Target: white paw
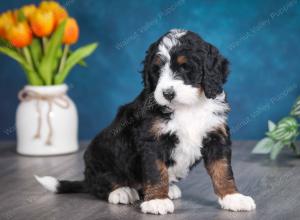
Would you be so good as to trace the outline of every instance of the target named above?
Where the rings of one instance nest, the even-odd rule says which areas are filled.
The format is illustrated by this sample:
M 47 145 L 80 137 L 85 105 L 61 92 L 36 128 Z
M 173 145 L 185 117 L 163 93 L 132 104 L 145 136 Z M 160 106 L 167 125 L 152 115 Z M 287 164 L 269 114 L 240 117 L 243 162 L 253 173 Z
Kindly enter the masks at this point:
M 158 214 L 163 215 L 169 213 L 173 213 L 174 211 L 174 205 L 172 201 L 170 199 L 166 198 L 167 199 L 155 199 L 143 202 L 140 207 L 141 207 L 141 211 L 144 213 Z
M 139 198 L 138 192 L 134 189 L 129 187 L 121 187 L 115 190 L 110 193 L 108 198 L 108 202 L 114 204 L 131 204 L 140 199 Z
M 225 196 L 223 199 L 219 198 L 219 203 L 223 209 L 234 211 L 248 211 L 253 210 L 257 207 L 256 206 L 255 202 L 251 197 L 243 195 L 239 193 L 234 193 L 236 194 L 230 194 Z
M 170 199 L 177 199 L 181 197 L 181 192 L 180 188 L 176 185 L 171 185 L 170 184 L 169 189 L 168 195 Z

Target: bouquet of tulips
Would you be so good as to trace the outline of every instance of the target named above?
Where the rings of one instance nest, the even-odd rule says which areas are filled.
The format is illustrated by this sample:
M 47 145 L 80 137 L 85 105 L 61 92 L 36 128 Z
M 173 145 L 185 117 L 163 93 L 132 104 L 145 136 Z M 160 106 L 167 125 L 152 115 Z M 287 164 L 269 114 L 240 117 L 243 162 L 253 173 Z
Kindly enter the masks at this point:
M 43 1 L 39 6 L 31 5 L 27 5 L 17 10 L 4 12 L 0 17 L 0 52 L 16 60 L 22 67 L 26 74 L 29 85 L 53 85 L 62 84 L 68 75 L 70 71 L 76 64 L 85 65 L 83 59 L 91 54 L 97 48 L 97 43 L 90 44 L 82 47 L 74 51 L 70 51 L 70 46 L 77 42 L 79 35 L 79 26 L 74 18 L 69 17 L 68 12 L 58 3 L 54 1 Z

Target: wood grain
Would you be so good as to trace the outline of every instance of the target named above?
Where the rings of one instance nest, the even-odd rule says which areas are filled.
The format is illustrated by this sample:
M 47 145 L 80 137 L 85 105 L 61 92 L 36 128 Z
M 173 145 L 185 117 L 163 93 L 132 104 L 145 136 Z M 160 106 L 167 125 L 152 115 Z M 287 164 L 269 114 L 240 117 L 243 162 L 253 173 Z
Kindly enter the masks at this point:
M 128 219 L 132 220 L 139 219 L 147 220 L 154 219 L 174 220 L 185 219 L 258 219 L 262 220 L 277 219 L 300 219 L 300 158 L 295 158 L 291 152 L 285 151 L 279 158 L 278 162 L 271 162 L 264 156 L 250 154 L 255 142 L 247 142 L 234 142 L 232 163 L 237 185 L 241 192 L 254 197 L 257 204 L 257 210 L 252 212 L 245 212 L 237 213 L 221 210 L 217 203 L 209 177 L 201 163 L 194 169 L 187 178 L 179 183 L 183 195 L 182 199 L 175 201 L 175 213 L 163 217 L 141 214 L 139 210 L 139 202 L 132 206 L 120 205 L 112 205 L 86 194 L 55 195 L 44 190 L 33 178 L 33 174 L 44 175 L 51 175 L 63 179 L 81 179 L 83 170 L 82 150 L 78 153 L 70 155 L 51 157 L 42 157 L 36 158 L 17 155 L 14 151 L 15 145 L 11 143 L 0 143 L 0 220 L 22 220 L 26 219 L 37 220 L 49 220 L 72 219 L 76 220 L 101 219 L 109 220 L 116 219 Z

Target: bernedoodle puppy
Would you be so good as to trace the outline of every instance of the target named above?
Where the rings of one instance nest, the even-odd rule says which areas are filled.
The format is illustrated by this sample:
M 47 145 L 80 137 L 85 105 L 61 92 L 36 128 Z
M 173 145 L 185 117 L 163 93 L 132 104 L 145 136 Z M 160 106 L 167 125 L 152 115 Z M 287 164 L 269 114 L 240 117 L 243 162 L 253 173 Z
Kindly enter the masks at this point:
M 56 193 L 88 193 L 114 204 L 129 204 L 141 199 L 141 211 L 145 213 L 160 214 L 172 213 L 174 209 L 173 199 L 181 198 L 181 191 L 174 183 L 187 176 L 190 170 L 203 158 L 205 168 L 212 179 L 212 184 L 220 205 L 224 209 L 235 211 L 248 211 L 257 208 L 254 201 L 251 197 L 240 194 L 235 183 L 231 166 L 231 143 L 229 129 L 227 125 L 227 116 L 229 108 L 223 86 L 229 73 L 228 62 L 213 45 L 206 42 L 196 34 L 190 31 L 174 29 L 164 35 L 150 46 L 147 52 L 142 73 L 144 88 L 134 101 L 121 107 L 112 123 L 99 134 L 89 145 L 84 155 L 85 164 L 84 181 L 74 181 L 58 180 L 52 176 L 35 177 L 44 187 Z

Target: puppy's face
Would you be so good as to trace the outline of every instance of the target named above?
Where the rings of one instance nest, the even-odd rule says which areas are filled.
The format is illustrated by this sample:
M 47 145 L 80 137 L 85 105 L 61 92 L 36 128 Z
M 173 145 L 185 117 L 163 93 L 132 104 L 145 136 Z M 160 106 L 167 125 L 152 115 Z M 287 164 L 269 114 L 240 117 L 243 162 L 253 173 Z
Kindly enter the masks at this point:
M 199 101 L 204 93 L 207 98 L 214 98 L 223 91 L 222 87 L 226 80 L 228 73 L 228 63 L 226 59 L 221 56 L 216 48 L 202 40 L 198 35 L 192 32 L 180 30 L 172 30 L 152 44 L 148 50 L 144 63 L 143 78 L 145 89 L 154 93 L 154 98 L 159 105 L 167 106 L 173 108 L 182 105 L 194 105 Z

